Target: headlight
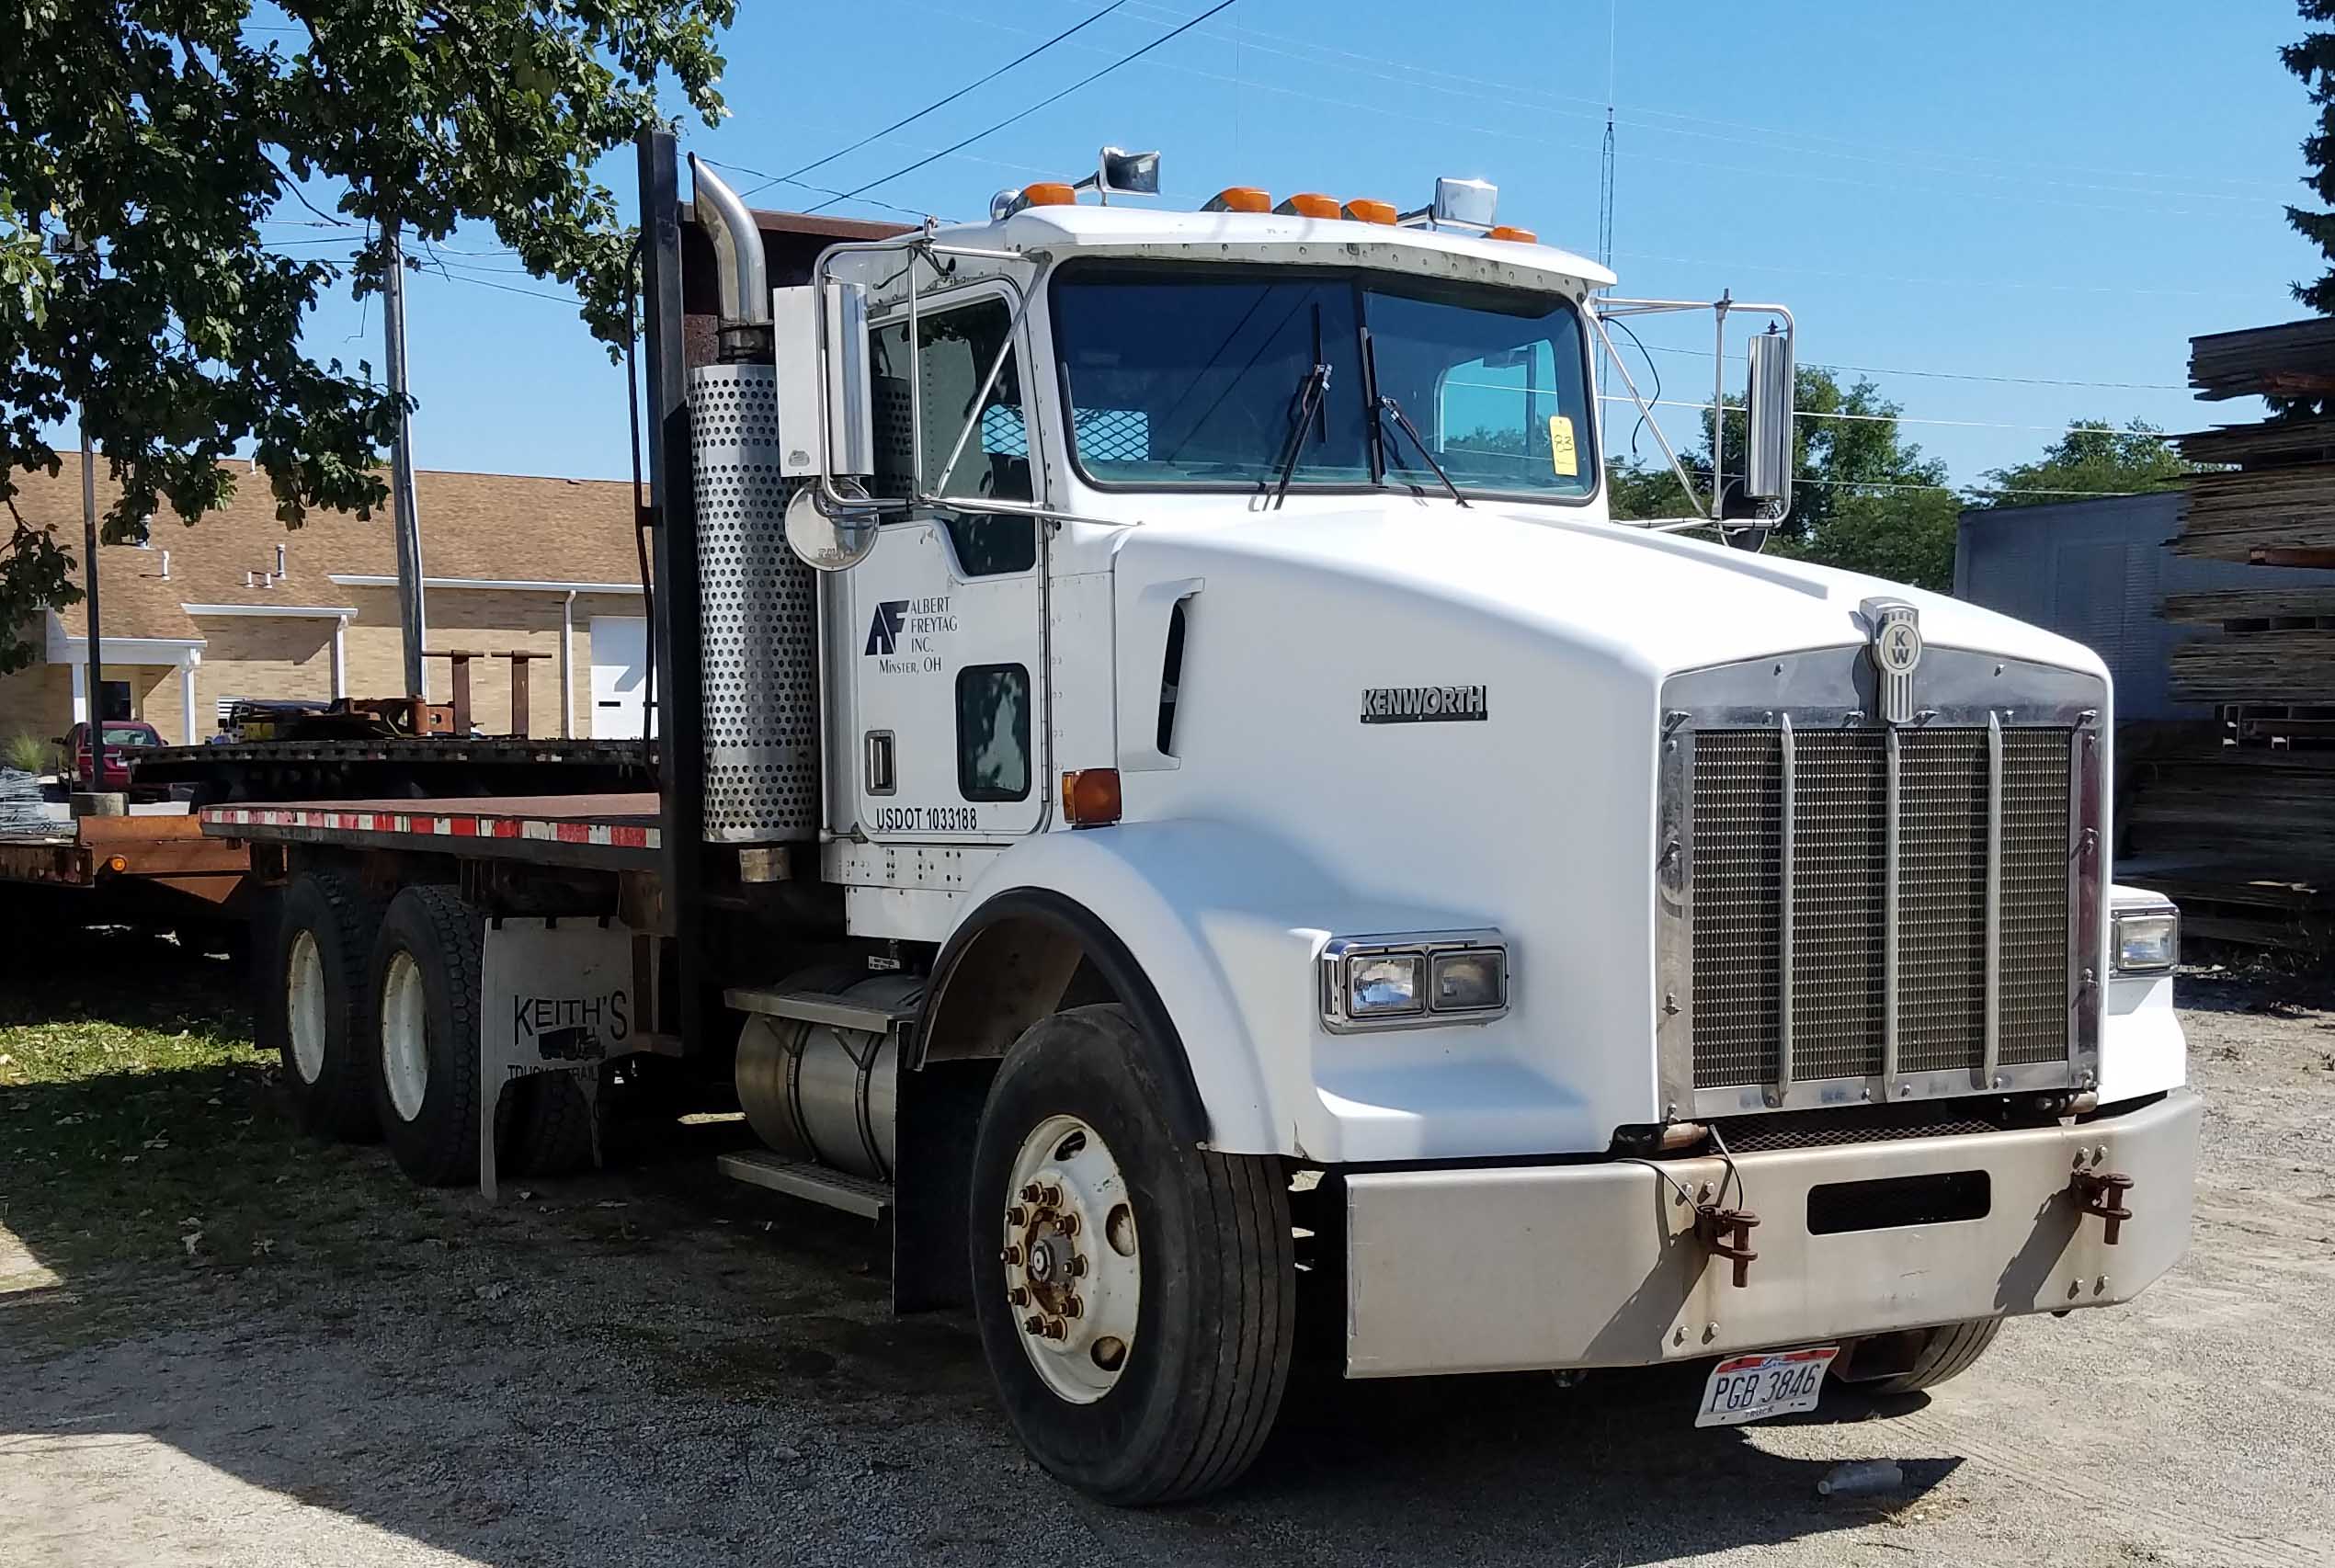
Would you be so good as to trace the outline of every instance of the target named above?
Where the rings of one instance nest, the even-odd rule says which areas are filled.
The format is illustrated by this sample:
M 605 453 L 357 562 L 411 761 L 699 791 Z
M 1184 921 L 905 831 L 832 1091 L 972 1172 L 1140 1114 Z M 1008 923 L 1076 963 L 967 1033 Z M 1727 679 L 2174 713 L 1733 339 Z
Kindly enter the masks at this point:
M 2113 971 L 2122 974 L 2153 974 L 2172 971 L 2179 960 L 2179 912 L 2168 906 L 2112 912 Z
M 1497 930 L 1378 935 L 1332 938 L 1321 954 L 1321 1007 L 1325 1027 L 1338 1034 L 1362 1029 L 1482 1022 L 1506 1012 L 1509 995 L 1509 964 L 1504 940 Z

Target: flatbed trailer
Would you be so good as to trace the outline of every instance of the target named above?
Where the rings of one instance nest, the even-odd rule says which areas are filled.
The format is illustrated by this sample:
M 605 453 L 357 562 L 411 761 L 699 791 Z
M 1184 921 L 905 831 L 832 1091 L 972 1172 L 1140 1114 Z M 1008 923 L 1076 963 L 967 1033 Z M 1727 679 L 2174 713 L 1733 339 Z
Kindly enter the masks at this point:
M 243 845 L 206 834 L 198 817 L 185 813 L 83 817 L 59 824 L 54 833 L 0 835 L 0 897 L 12 888 L 52 890 L 86 898 L 94 906 L 77 913 L 90 918 L 232 921 L 242 920 L 250 899 L 245 881 L 249 859 Z
M 140 787 L 161 786 L 187 792 L 199 804 L 249 801 L 607 792 L 644 788 L 655 774 L 655 747 L 639 740 L 506 737 L 398 736 L 263 741 L 158 748 L 133 760 L 133 778 Z

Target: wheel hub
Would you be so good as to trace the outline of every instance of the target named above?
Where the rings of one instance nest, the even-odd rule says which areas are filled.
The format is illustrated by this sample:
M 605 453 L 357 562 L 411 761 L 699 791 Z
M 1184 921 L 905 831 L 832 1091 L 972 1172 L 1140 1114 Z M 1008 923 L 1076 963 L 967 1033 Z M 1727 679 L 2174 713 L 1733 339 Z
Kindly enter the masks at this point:
M 1141 1296 L 1141 1270 L 1133 1209 L 1116 1160 L 1092 1128 L 1072 1117 L 1049 1117 L 1022 1142 L 1003 1216 L 1001 1256 L 1007 1297 L 1021 1329 L 1025 1352 L 1054 1392 L 1073 1403 L 1092 1403 L 1113 1387 L 1133 1344 Z

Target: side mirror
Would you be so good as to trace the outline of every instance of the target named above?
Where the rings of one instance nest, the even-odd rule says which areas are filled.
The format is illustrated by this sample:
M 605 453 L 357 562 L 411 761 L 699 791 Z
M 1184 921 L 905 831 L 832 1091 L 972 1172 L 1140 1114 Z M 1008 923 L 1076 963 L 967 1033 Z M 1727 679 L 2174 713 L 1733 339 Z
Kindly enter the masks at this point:
M 1782 518 L 1790 508 L 1793 484 L 1794 369 L 1790 336 L 1771 331 L 1751 337 L 1748 344 L 1748 378 L 1746 400 L 1748 434 L 1742 496 L 1755 506 L 1755 516 L 1771 521 Z
M 774 290 L 774 335 L 782 475 L 803 482 L 789 504 L 784 523 L 789 544 L 802 560 L 822 573 L 846 569 L 865 557 L 875 542 L 877 514 L 837 504 L 820 492 L 826 483 L 846 497 L 865 494 L 861 482 L 873 474 L 873 405 L 865 286 L 857 283 L 825 281 Z
M 873 415 L 865 286 L 832 281 L 776 290 L 772 298 L 782 475 L 791 478 L 866 479 L 873 474 Z

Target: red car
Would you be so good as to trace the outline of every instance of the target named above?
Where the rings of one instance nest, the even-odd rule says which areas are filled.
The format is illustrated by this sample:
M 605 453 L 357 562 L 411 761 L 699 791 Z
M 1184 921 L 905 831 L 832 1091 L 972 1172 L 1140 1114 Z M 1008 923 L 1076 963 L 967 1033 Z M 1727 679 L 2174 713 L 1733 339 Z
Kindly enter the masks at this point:
M 97 755 L 91 755 L 89 724 L 74 723 L 62 743 L 73 759 L 74 773 L 80 788 L 86 791 L 123 791 L 129 788 L 131 773 L 126 754 L 131 749 L 161 747 L 165 743 L 153 726 L 138 721 L 112 721 L 100 724 L 101 741 Z

